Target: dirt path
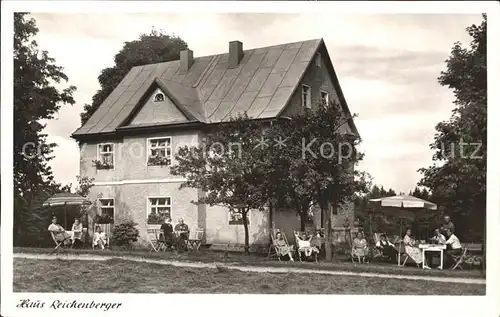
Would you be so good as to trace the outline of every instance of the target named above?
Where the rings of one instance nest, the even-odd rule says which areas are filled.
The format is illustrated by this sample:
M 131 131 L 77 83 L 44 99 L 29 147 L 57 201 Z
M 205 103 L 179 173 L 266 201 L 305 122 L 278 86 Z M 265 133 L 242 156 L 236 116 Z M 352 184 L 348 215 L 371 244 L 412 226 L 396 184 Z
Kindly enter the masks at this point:
M 266 273 L 285 273 L 308 274 L 338 275 L 345 276 L 370 277 L 394 279 L 419 280 L 450 283 L 471 284 L 486 284 L 486 279 L 478 279 L 443 277 L 421 276 L 399 275 L 371 273 L 340 271 L 317 270 L 298 268 L 283 268 L 255 266 L 229 265 L 222 263 L 183 262 L 179 261 L 146 259 L 146 258 L 127 256 L 87 255 L 40 254 L 14 253 L 12 257 L 17 258 L 53 260 L 57 259 L 68 260 L 106 261 L 112 259 L 119 259 L 138 262 L 175 266 L 180 267 L 203 268 L 209 268 L 214 269 L 218 267 L 223 267 L 229 269 L 247 272 Z

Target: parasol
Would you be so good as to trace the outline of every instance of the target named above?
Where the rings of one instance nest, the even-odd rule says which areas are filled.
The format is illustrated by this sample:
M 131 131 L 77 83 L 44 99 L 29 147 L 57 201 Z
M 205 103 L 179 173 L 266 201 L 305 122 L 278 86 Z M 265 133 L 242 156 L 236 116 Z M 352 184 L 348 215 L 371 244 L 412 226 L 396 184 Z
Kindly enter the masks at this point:
M 91 205 L 92 203 L 91 201 L 77 194 L 71 193 L 57 193 L 45 201 L 42 206 L 45 207 L 61 206 L 65 206 L 65 229 L 67 225 L 66 220 L 66 206 L 71 205 L 82 206 L 87 205 Z
M 369 202 L 373 205 L 378 206 L 383 213 L 390 214 L 409 219 L 415 219 L 418 213 L 427 212 L 430 210 L 437 210 L 438 208 L 436 204 L 413 196 L 407 195 L 396 195 L 398 196 L 383 197 L 385 198 L 370 199 Z M 402 238 L 402 219 L 400 225 L 400 235 Z

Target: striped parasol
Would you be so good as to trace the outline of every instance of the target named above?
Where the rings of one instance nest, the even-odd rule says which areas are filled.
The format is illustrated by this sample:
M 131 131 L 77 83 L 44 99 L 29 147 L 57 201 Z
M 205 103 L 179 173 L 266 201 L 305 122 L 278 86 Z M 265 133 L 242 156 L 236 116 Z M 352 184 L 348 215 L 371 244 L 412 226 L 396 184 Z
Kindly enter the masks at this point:
M 421 208 L 431 210 L 437 210 L 437 205 L 433 203 L 413 196 L 407 195 L 397 195 L 399 196 L 394 196 L 368 200 L 373 203 L 380 203 L 380 207 L 386 207 L 407 208 Z
M 42 206 L 45 207 L 63 206 L 65 207 L 69 205 L 78 206 L 92 205 L 91 201 L 77 194 L 71 193 L 57 193 L 45 201 Z M 65 228 L 67 227 L 66 218 L 66 207 L 65 210 Z
M 412 196 L 408 195 L 397 195 L 388 197 L 373 199 L 368 200 L 371 204 L 379 207 L 378 210 L 383 213 L 395 215 L 402 218 L 410 219 L 412 220 L 416 218 L 417 214 L 426 213 L 430 212 L 428 210 L 436 211 L 438 208 L 437 204 Z M 403 220 L 401 219 L 400 224 L 400 235 L 402 238 L 403 232 Z

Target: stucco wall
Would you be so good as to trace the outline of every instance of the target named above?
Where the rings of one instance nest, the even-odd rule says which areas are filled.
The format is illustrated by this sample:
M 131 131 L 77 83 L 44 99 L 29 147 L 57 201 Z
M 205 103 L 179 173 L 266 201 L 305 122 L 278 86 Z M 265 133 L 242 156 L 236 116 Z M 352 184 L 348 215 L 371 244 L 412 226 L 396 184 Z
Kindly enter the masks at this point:
M 133 119 L 131 122 L 131 125 L 148 123 L 161 123 L 182 122 L 187 121 L 187 119 L 172 101 L 164 94 L 164 101 L 159 101 L 155 102 L 154 99 L 155 95 L 159 93 L 163 93 L 160 89 L 156 89 L 146 101 L 141 109 Z
M 147 136 L 133 137 L 125 137 L 121 142 L 108 142 L 114 144 L 114 168 L 109 170 L 97 170 L 92 161 L 97 159 L 97 143 L 85 143 L 80 149 L 80 175 L 94 178 L 96 182 L 105 182 L 127 180 L 165 179 L 178 179 L 178 177 L 171 175 L 169 166 L 148 166 L 147 162 L 148 150 L 147 139 L 158 137 L 171 137 L 172 151 L 172 164 L 176 164 L 174 156 L 178 148 L 187 145 L 193 145 L 197 144 L 199 139 L 197 131 L 184 131 L 182 132 L 173 132 L 158 134 L 151 134 Z
M 206 236 L 208 244 L 233 245 L 244 245 L 244 226 L 241 224 L 229 224 L 229 212 L 227 208 L 219 206 L 206 206 Z M 261 245 L 265 245 L 269 243 L 269 214 L 268 210 L 263 211 L 251 210 L 249 217 L 249 241 L 250 245 L 254 244 Z
M 100 196 L 103 198 L 113 198 L 115 206 L 115 223 L 119 223 L 125 220 L 132 220 L 138 224 L 141 239 L 146 239 L 146 229 L 148 209 L 148 197 L 171 197 L 171 215 L 174 226 L 179 218 L 183 218 L 185 222 L 193 232 L 199 225 L 199 218 L 198 207 L 190 202 L 197 199 L 197 189 L 187 188 L 179 189 L 180 183 L 176 182 L 170 183 L 145 184 L 129 184 L 106 186 L 94 186 L 91 190 L 91 199 L 95 200 Z

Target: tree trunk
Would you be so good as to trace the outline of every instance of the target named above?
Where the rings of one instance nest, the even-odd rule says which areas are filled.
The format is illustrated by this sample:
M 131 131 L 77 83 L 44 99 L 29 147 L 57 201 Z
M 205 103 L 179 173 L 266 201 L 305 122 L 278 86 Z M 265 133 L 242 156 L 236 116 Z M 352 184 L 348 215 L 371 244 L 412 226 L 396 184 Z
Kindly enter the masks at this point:
M 249 255 L 250 254 L 249 245 L 249 239 L 248 222 L 247 218 L 248 220 L 247 214 L 248 210 L 244 209 L 243 211 L 242 209 L 242 217 L 244 228 L 245 241 L 244 252 L 245 255 Z
M 307 212 L 303 212 L 301 211 L 299 215 L 300 215 L 300 229 L 303 233 L 305 230 L 305 225 L 307 216 Z
M 331 261 L 332 259 L 332 250 L 331 237 L 332 233 L 331 218 L 330 202 L 327 206 L 327 208 L 323 208 L 322 213 L 323 214 L 324 212 L 324 219 L 326 220 L 325 237 L 325 257 L 326 261 Z

